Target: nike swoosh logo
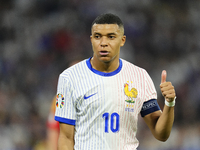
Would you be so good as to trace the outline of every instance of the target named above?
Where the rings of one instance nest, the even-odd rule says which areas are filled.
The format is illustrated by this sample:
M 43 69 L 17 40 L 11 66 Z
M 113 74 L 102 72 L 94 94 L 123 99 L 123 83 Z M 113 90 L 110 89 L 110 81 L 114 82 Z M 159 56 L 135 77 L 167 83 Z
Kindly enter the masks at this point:
M 84 99 L 87 99 L 95 95 L 96 94 L 98 93 L 94 93 L 94 94 L 88 96 L 84 95 Z

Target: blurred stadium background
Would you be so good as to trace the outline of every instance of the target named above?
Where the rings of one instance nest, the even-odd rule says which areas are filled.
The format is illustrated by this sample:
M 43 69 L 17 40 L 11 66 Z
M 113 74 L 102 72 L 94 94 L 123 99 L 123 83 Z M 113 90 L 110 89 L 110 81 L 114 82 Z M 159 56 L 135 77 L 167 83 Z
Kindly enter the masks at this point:
M 175 113 L 175 121 L 171 135 L 167 142 L 163 143 L 155 140 L 141 118 L 139 118 L 139 128 L 138 137 L 140 141 L 140 145 L 139 150 L 200 150 L 200 144 L 200 64 L 200 0 L 139 0 L 74 0 L 0 0 L 0 150 L 45 150 L 46 126 L 46 122 L 50 107 L 52 98 L 56 94 L 56 90 L 58 75 L 67 67 L 71 60 L 78 58 L 87 58 L 93 55 L 89 38 L 91 23 L 96 16 L 102 13 L 108 12 L 115 13 L 121 17 L 125 25 L 125 33 L 127 36 L 127 41 L 121 52 L 121 57 L 128 60 L 137 65 L 146 69 L 152 78 L 158 91 L 158 101 L 162 107 L 164 102 L 159 89 L 161 70 L 166 69 L 168 73 L 167 79 L 173 82 L 177 93 L 177 97 Z

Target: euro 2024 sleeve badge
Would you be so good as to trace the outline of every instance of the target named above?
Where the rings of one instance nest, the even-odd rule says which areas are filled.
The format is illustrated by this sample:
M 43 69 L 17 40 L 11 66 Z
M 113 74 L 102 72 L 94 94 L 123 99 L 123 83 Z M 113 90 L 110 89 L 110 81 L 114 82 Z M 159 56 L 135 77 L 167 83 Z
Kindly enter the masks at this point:
M 57 94 L 56 99 L 56 107 L 63 108 L 64 104 L 64 98 L 62 94 Z

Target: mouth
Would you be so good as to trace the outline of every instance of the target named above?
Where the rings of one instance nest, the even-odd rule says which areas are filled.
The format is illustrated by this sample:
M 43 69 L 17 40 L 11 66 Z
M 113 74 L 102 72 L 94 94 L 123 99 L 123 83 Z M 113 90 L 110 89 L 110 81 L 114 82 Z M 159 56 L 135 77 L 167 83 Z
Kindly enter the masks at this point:
M 100 55 L 105 56 L 109 54 L 109 53 L 110 52 L 106 51 L 103 50 L 99 52 Z

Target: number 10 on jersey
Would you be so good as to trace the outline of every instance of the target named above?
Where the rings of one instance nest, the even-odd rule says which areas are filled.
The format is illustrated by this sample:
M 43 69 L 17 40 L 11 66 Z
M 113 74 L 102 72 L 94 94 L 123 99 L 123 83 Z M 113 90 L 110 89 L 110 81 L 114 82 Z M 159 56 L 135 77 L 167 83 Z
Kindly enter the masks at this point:
M 120 119 L 119 118 L 119 114 L 115 112 L 116 113 L 112 113 L 111 116 L 109 113 L 105 113 L 101 116 L 105 119 L 105 132 L 108 133 L 109 133 L 109 124 L 110 126 L 110 130 L 114 133 L 118 132 L 119 130 L 120 124 L 119 123 Z

